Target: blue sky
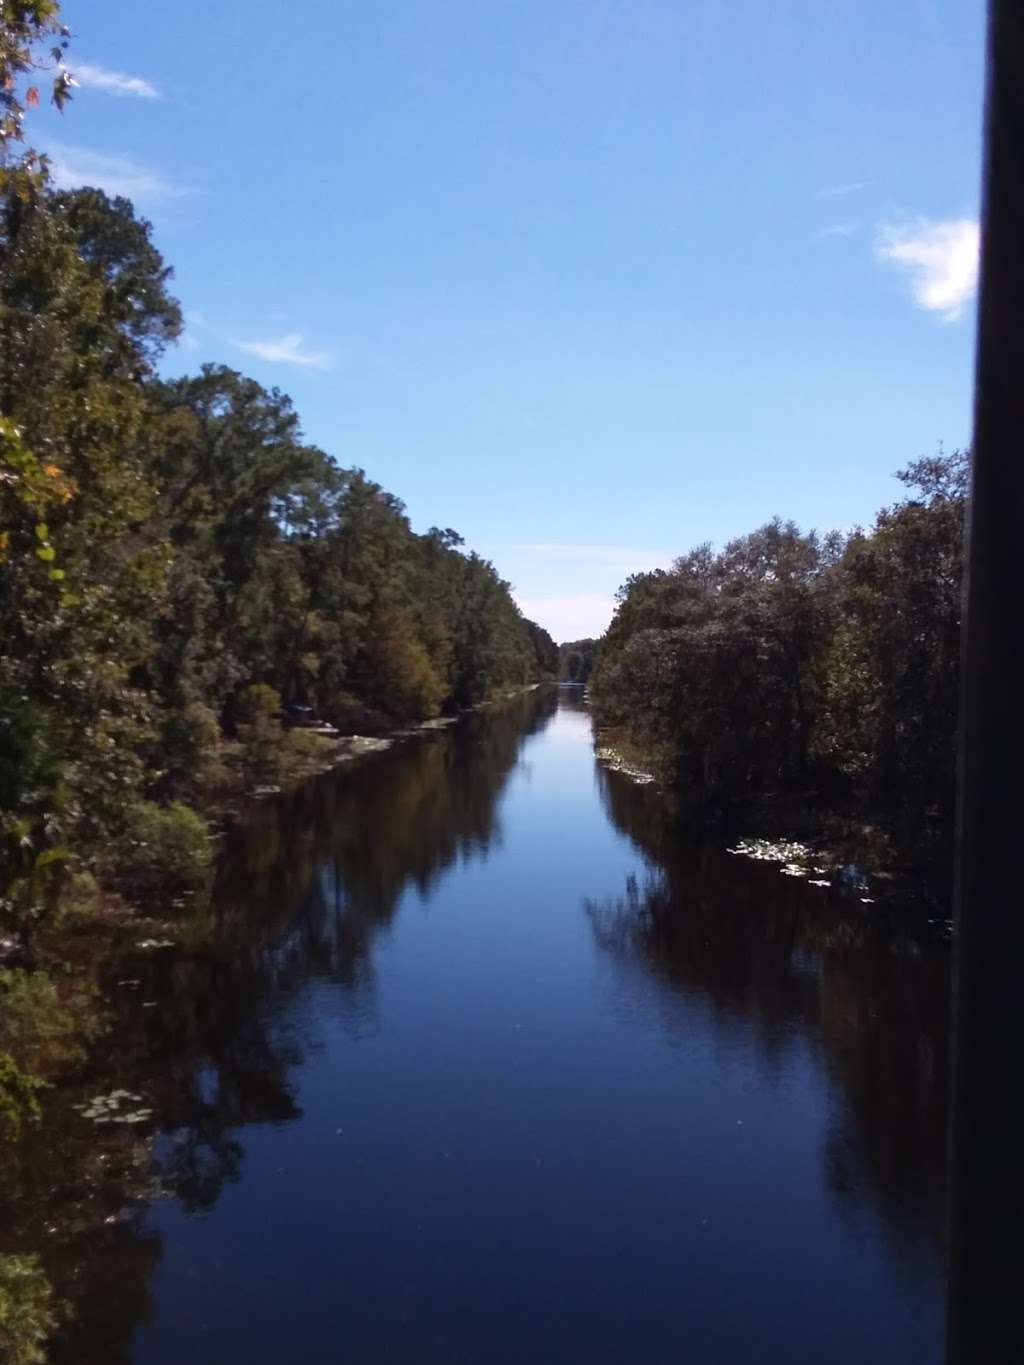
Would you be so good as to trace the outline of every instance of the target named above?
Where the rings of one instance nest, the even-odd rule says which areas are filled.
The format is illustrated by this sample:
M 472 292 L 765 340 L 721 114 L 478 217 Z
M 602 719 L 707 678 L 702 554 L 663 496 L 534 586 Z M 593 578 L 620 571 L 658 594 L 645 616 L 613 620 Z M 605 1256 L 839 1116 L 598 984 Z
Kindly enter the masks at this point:
M 821 529 L 867 521 L 900 491 L 890 474 L 912 457 L 969 440 L 982 77 L 983 0 L 732 0 L 407 0 L 369 5 L 340 0 L 67 3 L 78 92 L 65 114 L 35 114 L 32 137 L 48 144 L 59 179 L 129 193 L 153 223 L 190 322 L 168 372 L 220 360 L 292 394 L 309 437 L 405 499 L 414 527 L 454 526 L 510 579 L 525 610 L 563 640 L 604 628 L 618 583 L 705 540 L 721 542 L 778 514 Z

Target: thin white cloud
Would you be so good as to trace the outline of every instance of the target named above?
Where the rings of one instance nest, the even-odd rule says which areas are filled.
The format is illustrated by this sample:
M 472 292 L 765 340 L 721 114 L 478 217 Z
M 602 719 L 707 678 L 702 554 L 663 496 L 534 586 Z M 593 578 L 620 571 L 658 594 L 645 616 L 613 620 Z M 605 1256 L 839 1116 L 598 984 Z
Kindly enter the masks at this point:
M 616 604 L 613 595 L 592 593 L 528 596 L 516 593 L 516 601 L 526 617 L 537 622 L 559 642 L 587 638 L 595 638 L 603 634 L 611 620 Z
M 816 240 L 823 240 L 837 238 L 849 238 L 855 235 L 860 229 L 860 224 L 856 222 L 832 224 L 821 229 L 815 234 Z
M 43 147 L 49 158 L 53 182 L 58 188 L 69 189 L 85 186 L 97 187 L 114 196 L 122 195 L 140 204 L 152 204 L 186 196 L 190 190 L 169 180 L 153 169 L 126 157 L 99 152 L 50 140 Z
M 92 89 L 124 97 L 132 97 L 148 99 L 160 99 L 159 92 L 151 83 L 139 77 L 132 76 L 91 63 L 79 62 L 69 68 L 71 76 L 76 84 L 86 89 Z
M 258 339 L 247 341 L 236 340 L 232 343 L 239 349 L 269 362 L 289 364 L 320 369 L 330 369 L 330 358 L 326 353 L 309 350 L 304 347 L 304 339 L 301 333 L 293 332 L 276 338 Z
M 199 342 L 194 336 L 187 332 L 183 332 L 178 338 L 178 343 L 183 349 L 193 352 L 199 349 Z
M 909 275 L 913 296 L 919 307 L 938 314 L 944 321 L 954 321 L 962 315 L 965 307 L 975 295 L 977 286 L 980 234 L 979 221 L 967 218 L 939 221 L 920 218 L 909 223 L 880 225 L 874 247 L 878 258 L 905 271 Z
M 868 182 L 861 181 L 840 184 L 820 189 L 817 193 L 817 198 L 830 198 L 846 196 L 866 188 Z

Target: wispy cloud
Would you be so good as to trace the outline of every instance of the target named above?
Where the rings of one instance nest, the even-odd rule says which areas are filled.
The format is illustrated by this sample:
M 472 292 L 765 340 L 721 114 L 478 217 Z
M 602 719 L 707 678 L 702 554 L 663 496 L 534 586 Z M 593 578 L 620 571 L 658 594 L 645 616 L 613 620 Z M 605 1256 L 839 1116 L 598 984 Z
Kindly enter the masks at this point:
M 246 341 L 237 340 L 232 343 L 239 349 L 269 362 L 289 364 L 318 369 L 330 369 L 330 358 L 326 353 L 310 350 L 304 346 L 304 339 L 301 333 L 294 332 L 275 338 L 257 339 Z
M 832 198 L 845 196 L 859 191 L 867 187 L 868 182 L 861 181 L 840 184 L 820 189 L 817 193 L 817 198 Z
M 919 307 L 938 314 L 945 321 L 953 321 L 960 317 L 977 290 L 980 231 L 978 221 L 968 218 L 940 221 L 919 218 L 909 223 L 880 225 L 874 247 L 878 258 L 905 271 L 909 275 L 913 296 Z
M 149 82 L 139 77 L 129 75 L 94 64 L 79 62 L 72 65 L 69 69 L 74 82 L 85 89 L 93 89 L 119 96 L 152 99 L 160 98 L 158 90 Z
M 150 167 L 126 157 L 99 152 L 50 140 L 43 147 L 50 159 L 52 179 L 58 188 L 70 189 L 88 185 L 99 188 L 112 195 L 123 195 L 140 204 L 152 204 L 186 196 L 192 192 L 187 187 L 174 183 Z
M 823 240 L 837 238 L 849 238 L 855 235 L 860 229 L 860 224 L 855 222 L 833 224 L 822 228 L 815 234 L 816 240 Z

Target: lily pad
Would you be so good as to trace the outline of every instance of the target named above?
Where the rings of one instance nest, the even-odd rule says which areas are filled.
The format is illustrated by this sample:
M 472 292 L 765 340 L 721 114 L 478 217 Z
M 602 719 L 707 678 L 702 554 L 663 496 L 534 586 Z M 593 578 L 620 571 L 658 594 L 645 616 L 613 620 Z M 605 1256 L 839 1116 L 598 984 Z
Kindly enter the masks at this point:
M 86 1102 L 72 1106 L 93 1123 L 119 1123 L 137 1124 L 151 1117 L 153 1110 L 145 1107 L 133 1109 L 126 1107 L 129 1103 L 139 1105 L 143 1097 L 119 1087 L 105 1095 L 96 1095 Z

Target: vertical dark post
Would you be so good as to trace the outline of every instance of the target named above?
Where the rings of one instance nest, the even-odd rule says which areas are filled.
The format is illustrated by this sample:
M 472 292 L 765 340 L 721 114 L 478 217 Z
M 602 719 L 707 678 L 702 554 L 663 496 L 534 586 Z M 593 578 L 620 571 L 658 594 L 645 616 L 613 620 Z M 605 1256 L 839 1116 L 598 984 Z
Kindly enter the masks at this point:
M 954 998 L 954 1049 L 951 1160 L 948 1365 L 1005 1365 L 1024 1360 L 1024 805 L 1024 602 L 1021 591 L 1024 560 L 1024 0 L 990 0 L 973 488 L 970 517 L 962 703 L 956 898 L 957 933 Z

